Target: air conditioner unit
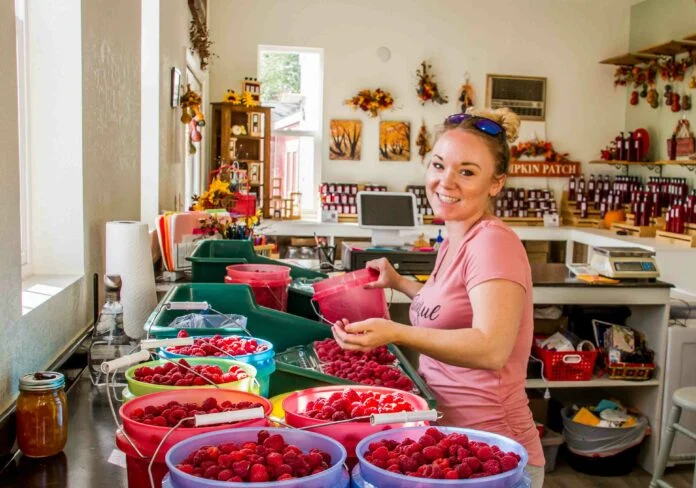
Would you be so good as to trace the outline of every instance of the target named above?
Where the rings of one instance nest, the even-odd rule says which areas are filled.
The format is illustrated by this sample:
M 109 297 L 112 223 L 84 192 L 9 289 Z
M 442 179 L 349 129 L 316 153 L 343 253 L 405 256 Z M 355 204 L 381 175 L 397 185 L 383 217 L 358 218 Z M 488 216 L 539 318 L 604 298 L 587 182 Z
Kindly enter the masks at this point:
M 546 96 L 546 78 L 489 74 L 487 77 L 486 106 L 494 109 L 506 107 L 518 114 L 522 120 L 528 120 L 541 121 L 545 120 Z

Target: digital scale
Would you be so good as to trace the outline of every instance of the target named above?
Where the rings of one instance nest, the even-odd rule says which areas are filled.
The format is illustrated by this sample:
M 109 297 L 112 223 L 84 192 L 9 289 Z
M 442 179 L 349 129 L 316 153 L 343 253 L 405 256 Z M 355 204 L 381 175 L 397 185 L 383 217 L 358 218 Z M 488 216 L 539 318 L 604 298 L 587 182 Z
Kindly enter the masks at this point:
M 603 276 L 619 279 L 653 279 L 658 277 L 659 273 L 655 259 L 655 252 L 635 247 L 594 247 L 590 264 L 590 267 Z

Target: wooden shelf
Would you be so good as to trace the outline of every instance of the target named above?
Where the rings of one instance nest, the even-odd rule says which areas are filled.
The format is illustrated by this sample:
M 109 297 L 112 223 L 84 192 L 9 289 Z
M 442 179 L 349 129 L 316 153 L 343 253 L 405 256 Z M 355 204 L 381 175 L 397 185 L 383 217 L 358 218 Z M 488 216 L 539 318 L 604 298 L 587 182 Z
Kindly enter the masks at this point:
M 641 50 L 636 53 L 642 55 L 646 54 L 650 55 L 667 56 L 675 56 L 679 54 L 686 53 L 691 49 L 696 48 L 696 41 L 690 40 L 673 40 L 662 44 Z
M 242 135 L 234 136 L 236 135 L 232 135 L 230 136 L 240 140 L 255 140 L 257 141 L 265 139 L 263 138 L 265 137 L 255 136 Z M 244 160 L 247 161 L 255 161 L 253 160 Z
M 696 166 L 696 160 L 664 160 L 656 162 L 659 164 L 669 165 L 688 166 Z
M 586 381 L 546 381 L 542 379 L 526 379 L 526 388 L 532 389 L 557 388 L 577 388 L 600 387 L 637 387 L 660 386 L 660 381 L 655 379 L 643 381 L 615 380 L 606 378 L 593 378 L 592 380 Z
M 593 160 L 588 162 L 591 164 L 597 164 L 612 165 L 616 166 L 620 165 L 625 166 L 658 166 L 667 165 L 673 163 L 672 161 L 633 161 L 611 160 Z
M 600 61 L 600 64 L 604 64 L 620 66 L 633 66 L 646 63 L 657 58 L 657 56 L 651 54 L 637 53 L 629 53 L 613 57 Z

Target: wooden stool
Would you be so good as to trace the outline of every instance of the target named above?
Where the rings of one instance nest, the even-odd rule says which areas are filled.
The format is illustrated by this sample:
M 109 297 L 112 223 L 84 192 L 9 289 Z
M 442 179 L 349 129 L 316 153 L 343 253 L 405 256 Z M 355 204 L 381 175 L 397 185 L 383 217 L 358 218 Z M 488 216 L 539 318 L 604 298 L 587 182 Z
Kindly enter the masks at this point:
M 664 437 L 662 438 L 658 460 L 649 487 L 654 488 L 658 487 L 665 488 L 673 488 L 671 485 L 662 480 L 667 463 L 672 462 L 692 461 L 696 460 L 696 455 L 694 454 L 669 456 L 676 431 L 696 440 L 696 433 L 689 430 L 678 423 L 683 409 L 690 411 L 696 411 L 696 387 L 684 387 L 675 391 L 672 398 L 673 404 Z M 696 487 L 696 471 L 693 482 L 693 487 Z

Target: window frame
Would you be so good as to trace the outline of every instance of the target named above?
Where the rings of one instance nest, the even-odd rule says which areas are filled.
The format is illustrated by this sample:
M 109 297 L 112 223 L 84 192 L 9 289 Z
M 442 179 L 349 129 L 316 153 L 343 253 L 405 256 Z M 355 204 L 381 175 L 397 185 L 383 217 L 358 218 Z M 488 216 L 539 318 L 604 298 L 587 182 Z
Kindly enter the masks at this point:
M 20 196 L 20 237 L 21 245 L 20 258 L 22 280 L 33 274 L 31 258 L 31 238 L 30 231 L 31 227 L 30 188 L 30 158 L 29 109 L 29 68 L 27 37 L 27 6 L 25 0 L 15 0 L 15 17 L 17 60 L 18 129 L 18 153 Z M 17 14 L 21 11 L 21 17 Z
M 257 67 L 260 67 L 263 53 L 268 52 L 310 54 L 317 54 L 319 58 L 319 75 L 317 95 L 318 99 L 317 125 L 315 130 L 279 130 L 271 129 L 271 136 L 302 137 L 311 137 L 314 141 L 313 176 L 313 187 L 318 188 L 321 181 L 323 121 L 324 52 L 324 48 L 318 48 L 259 44 L 257 51 Z M 314 217 L 321 213 L 313 191 L 309 198 L 303 194 L 301 212 L 304 217 Z M 297 171 L 299 180 L 300 167 Z

